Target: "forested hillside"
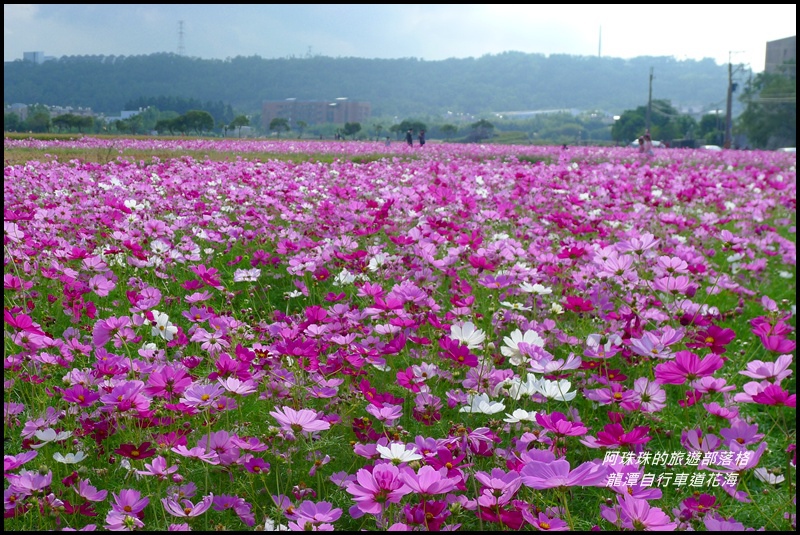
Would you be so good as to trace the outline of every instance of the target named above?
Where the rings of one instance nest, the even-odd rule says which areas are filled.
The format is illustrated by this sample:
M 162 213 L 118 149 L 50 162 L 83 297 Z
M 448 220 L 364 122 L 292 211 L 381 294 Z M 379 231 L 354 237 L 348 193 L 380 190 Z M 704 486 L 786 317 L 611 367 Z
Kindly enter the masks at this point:
M 671 101 L 676 107 L 693 106 L 709 109 L 723 105 L 727 86 L 727 66 L 719 66 L 712 59 L 679 61 L 669 57 L 641 57 L 629 60 L 580 56 L 531 54 L 510 52 L 476 58 L 425 61 L 413 58 L 395 59 L 375 59 L 318 57 L 266 59 L 256 56 L 217 60 L 190 58 L 167 53 L 139 56 L 67 56 L 38 65 L 20 60 L 4 63 L 4 102 L 91 107 L 95 112 L 116 113 L 128 102 L 145 97 L 182 97 L 228 104 L 241 113 L 259 113 L 262 101 L 290 98 L 323 100 L 343 97 L 371 102 L 374 116 L 408 116 L 418 114 L 471 113 L 569 108 L 617 113 L 647 103 L 650 69 L 654 72 L 653 97 Z

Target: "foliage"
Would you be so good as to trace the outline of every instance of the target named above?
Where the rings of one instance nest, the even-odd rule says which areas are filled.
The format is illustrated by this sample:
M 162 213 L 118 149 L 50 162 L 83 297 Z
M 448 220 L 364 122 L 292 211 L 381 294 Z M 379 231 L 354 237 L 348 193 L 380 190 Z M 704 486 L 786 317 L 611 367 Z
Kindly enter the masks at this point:
M 652 139 L 661 140 L 669 140 L 681 138 L 694 130 L 696 122 L 690 115 L 681 114 L 674 108 L 669 100 L 654 99 L 651 104 L 651 124 L 650 131 Z M 643 134 L 646 128 L 647 106 L 643 105 L 631 110 L 625 110 L 611 128 L 611 136 L 615 141 L 624 143 L 634 140 Z
M 357 122 L 346 122 L 343 128 L 343 134 L 346 136 L 350 136 L 354 138 L 357 133 L 362 130 L 361 124 Z
M 229 123 L 234 117 L 233 109 L 249 114 L 260 112 L 264 100 L 278 100 L 290 95 L 299 99 L 318 100 L 341 96 L 371 102 L 373 116 L 404 117 L 428 115 L 459 117 L 468 115 L 466 122 L 478 114 L 508 110 L 601 109 L 614 114 L 633 107 L 646 95 L 646 83 L 651 67 L 659 79 L 654 89 L 656 95 L 687 106 L 705 106 L 726 93 L 726 68 L 710 60 L 676 60 L 671 57 L 645 57 L 629 59 L 590 56 L 550 55 L 508 52 L 474 58 L 421 61 L 413 58 L 377 59 L 317 57 L 267 59 L 254 56 L 215 61 L 163 53 L 144 56 L 67 56 L 38 65 L 20 61 L 4 63 L 4 95 L 7 102 L 43 102 L 68 106 L 82 106 L 111 115 L 123 110 L 151 106 L 181 114 L 193 108 L 211 112 L 216 122 Z
M 445 138 L 446 139 L 450 139 L 457 133 L 458 127 L 452 124 L 448 124 L 440 125 L 439 129 Z
M 288 119 L 277 117 L 271 120 L 269 124 L 269 130 L 277 133 L 277 136 L 280 137 L 281 132 L 287 131 L 291 130 Z
M 494 125 L 485 119 L 482 119 L 474 123 L 470 124 L 470 130 L 466 137 L 466 141 L 471 142 L 479 142 L 491 138 L 494 132 Z
M 746 88 L 740 99 L 747 104 L 745 110 L 737 120 L 737 128 L 746 134 L 752 147 L 772 149 L 789 146 L 796 147 L 796 77 L 792 71 L 792 75 L 762 72 Z M 787 66 L 795 67 L 796 63 L 792 63 Z
M 238 136 L 241 137 L 241 127 L 250 125 L 250 120 L 244 115 L 239 115 L 233 119 L 228 126 L 233 129 L 237 129 Z

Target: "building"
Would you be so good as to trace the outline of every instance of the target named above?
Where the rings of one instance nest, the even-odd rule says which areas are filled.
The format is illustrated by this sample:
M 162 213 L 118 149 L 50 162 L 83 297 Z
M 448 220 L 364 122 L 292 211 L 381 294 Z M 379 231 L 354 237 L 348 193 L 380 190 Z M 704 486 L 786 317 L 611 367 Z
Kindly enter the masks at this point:
M 796 36 L 792 36 L 785 38 L 767 42 L 766 47 L 765 72 L 771 73 L 782 72 L 781 66 L 788 61 L 792 61 L 796 63 Z M 790 74 L 794 75 L 796 72 L 793 66 Z
M 37 64 L 41 64 L 47 61 L 55 59 L 54 57 L 50 56 L 45 56 L 45 53 L 42 51 L 34 51 L 32 52 L 23 52 L 23 61 L 32 62 Z
M 287 119 L 291 127 L 295 127 L 298 121 L 302 121 L 309 125 L 324 123 L 342 124 L 349 122 L 363 122 L 371 116 L 371 106 L 369 102 L 353 101 L 346 98 L 338 98 L 334 100 L 300 100 L 292 98 L 279 101 L 265 101 L 262 106 L 262 127 L 267 131 L 271 121 L 276 118 Z

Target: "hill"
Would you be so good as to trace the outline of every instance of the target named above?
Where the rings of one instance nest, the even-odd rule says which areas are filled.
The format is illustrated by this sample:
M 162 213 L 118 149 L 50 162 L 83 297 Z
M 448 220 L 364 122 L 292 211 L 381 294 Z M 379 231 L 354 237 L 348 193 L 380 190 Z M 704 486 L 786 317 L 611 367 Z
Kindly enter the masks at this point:
M 257 56 L 215 60 L 192 58 L 166 53 L 138 56 L 68 56 L 38 64 L 19 60 L 4 63 L 4 101 L 92 108 L 95 112 L 118 113 L 127 102 L 150 97 L 182 97 L 229 104 L 240 113 L 259 113 L 263 101 L 289 98 L 322 100 L 344 97 L 371 102 L 373 116 L 441 115 L 449 112 L 476 115 L 489 112 L 553 109 L 603 110 L 615 114 L 647 103 L 650 68 L 654 71 L 653 98 L 670 100 L 677 108 L 713 109 L 724 104 L 727 85 L 727 68 L 710 60 L 676 60 L 671 57 L 640 57 L 628 60 L 616 58 L 507 52 L 475 58 L 426 61 L 414 58 L 390 59 L 335 58 L 320 56 L 301 58 L 265 59 Z

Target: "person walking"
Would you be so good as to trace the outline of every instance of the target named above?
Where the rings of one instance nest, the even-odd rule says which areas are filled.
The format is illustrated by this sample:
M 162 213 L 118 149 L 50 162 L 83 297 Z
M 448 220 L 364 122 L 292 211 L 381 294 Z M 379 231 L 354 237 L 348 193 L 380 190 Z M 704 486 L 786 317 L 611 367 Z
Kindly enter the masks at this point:
M 419 144 L 420 146 L 424 146 L 426 140 L 425 139 L 425 131 L 423 130 L 421 130 L 418 136 Z
M 408 129 L 407 133 L 406 134 L 406 141 L 409 146 L 413 146 L 413 133 L 412 129 Z

